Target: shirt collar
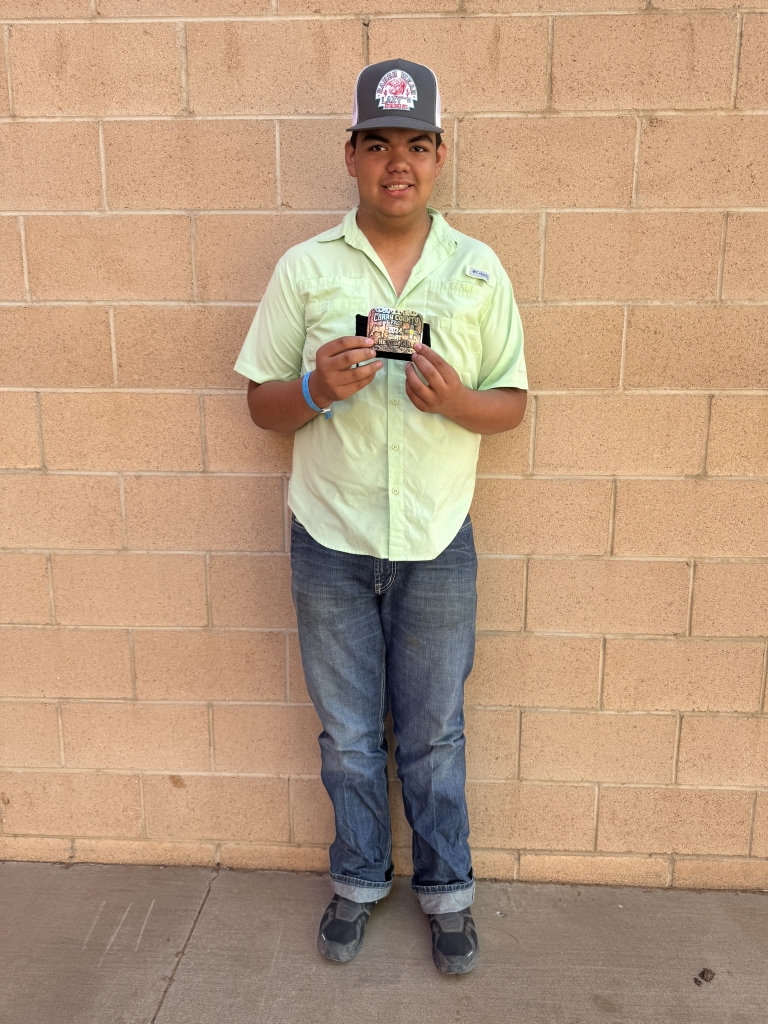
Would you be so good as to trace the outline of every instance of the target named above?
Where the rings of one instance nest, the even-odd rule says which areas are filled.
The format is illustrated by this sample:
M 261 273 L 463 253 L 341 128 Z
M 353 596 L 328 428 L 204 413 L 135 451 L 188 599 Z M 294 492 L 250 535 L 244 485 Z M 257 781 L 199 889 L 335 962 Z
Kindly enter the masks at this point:
M 366 237 L 357 224 L 356 217 L 359 206 L 356 206 L 347 213 L 339 224 L 323 233 L 317 240 L 323 242 L 343 238 L 350 245 L 359 249 L 366 249 L 371 246 Z M 427 211 L 433 221 L 424 249 L 437 245 L 442 247 L 449 256 L 459 246 L 455 231 L 447 222 L 437 209 L 428 206 Z

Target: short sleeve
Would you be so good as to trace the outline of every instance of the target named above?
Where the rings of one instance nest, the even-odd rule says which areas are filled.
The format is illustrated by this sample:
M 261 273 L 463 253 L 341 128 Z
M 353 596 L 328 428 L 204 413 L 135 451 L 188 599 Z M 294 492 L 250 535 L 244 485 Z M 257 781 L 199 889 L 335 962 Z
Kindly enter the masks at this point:
M 477 390 L 486 390 L 494 388 L 511 387 L 527 390 L 528 382 L 523 346 L 523 331 L 521 319 L 509 277 L 499 263 L 498 274 L 488 312 L 480 325 L 482 345 L 482 360 Z
M 306 334 L 303 306 L 291 279 L 290 268 L 283 256 L 276 266 L 244 341 L 234 368 L 237 372 L 259 384 L 272 380 L 289 381 L 296 379 L 301 375 L 302 357 Z

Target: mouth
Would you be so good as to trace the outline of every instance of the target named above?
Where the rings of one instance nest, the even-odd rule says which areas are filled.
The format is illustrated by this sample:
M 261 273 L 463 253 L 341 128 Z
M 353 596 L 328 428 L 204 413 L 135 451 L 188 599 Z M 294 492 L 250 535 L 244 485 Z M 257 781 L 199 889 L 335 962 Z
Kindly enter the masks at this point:
M 405 183 L 401 182 L 399 183 L 394 183 L 386 184 L 382 186 L 385 190 L 391 193 L 400 193 L 405 191 L 412 187 L 412 183 Z

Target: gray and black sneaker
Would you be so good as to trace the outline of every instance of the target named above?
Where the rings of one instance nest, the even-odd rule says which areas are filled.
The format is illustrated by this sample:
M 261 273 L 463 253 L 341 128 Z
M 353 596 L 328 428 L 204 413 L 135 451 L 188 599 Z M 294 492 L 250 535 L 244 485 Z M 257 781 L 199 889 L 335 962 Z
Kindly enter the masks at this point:
M 365 927 L 376 901 L 361 904 L 336 894 L 326 909 L 321 920 L 317 942 L 318 949 L 324 957 L 337 962 L 349 962 L 357 955 L 363 943 Z
M 467 973 L 474 969 L 479 959 L 479 950 L 478 939 L 474 921 L 470 909 L 466 908 L 457 912 L 429 915 L 432 934 L 432 954 L 435 965 L 440 972 L 446 974 L 460 974 Z

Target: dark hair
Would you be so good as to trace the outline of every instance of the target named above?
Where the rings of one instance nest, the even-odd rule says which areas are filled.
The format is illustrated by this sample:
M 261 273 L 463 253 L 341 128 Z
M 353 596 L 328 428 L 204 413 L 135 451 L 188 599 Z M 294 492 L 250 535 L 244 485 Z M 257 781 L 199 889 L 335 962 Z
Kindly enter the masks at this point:
M 353 149 L 356 149 L 357 137 L 360 133 L 357 131 L 352 131 L 350 139 Z M 436 151 L 442 143 L 442 133 L 429 133 L 431 134 L 435 134 L 436 142 Z

